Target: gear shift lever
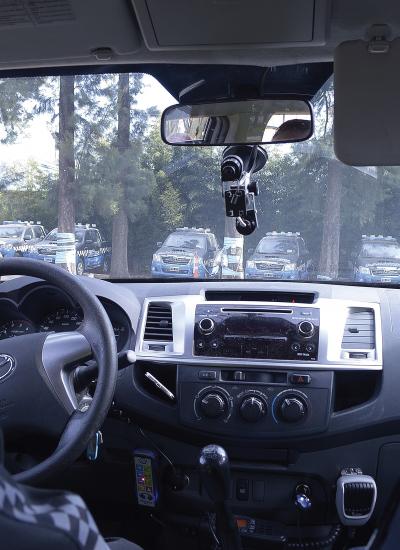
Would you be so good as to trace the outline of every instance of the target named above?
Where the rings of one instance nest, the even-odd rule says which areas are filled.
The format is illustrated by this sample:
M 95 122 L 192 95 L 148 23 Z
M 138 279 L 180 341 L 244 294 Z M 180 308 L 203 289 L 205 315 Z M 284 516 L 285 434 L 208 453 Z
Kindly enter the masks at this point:
M 199 460 L 200 472 L 202 483 L 215 507 L 216 515 L 216 523 L 217 535 L 223 550 L 241 550 L 242 547 L 239 533 L 231 510 L 228 502 L 230 490 L 230 465 L 228 456 L 225 450 L 221 447 L 217 445 L 208 445 L 201 450 Z

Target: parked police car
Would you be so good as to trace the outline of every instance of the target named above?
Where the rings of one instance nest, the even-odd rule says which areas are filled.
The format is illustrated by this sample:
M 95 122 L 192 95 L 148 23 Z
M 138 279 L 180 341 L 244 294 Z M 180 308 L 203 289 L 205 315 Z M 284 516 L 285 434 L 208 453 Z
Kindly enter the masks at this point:
M 0 224 L 0 252 L 3 257 L 19 257 L 27 255 L 33 247 L 35 243 L 36 243 L 45 237 L 45 231 L 40 222 L 26 221 L 12 221 L 8 220 Z
M 313 276 L 313 267 L 312 262 L 304 241 L 300 233 L 286 232 L 274 232 L 268 233 L 261 239 L 256 248 L 246 263 L 245 274 L 245 279 L 301 279 L 306 280 Z
M 94 224 L 77 224 L 75 227 L 76 251 L 76 271 L 79 276 L 86 272 L 95 271 L 105 273 L 109 273 L 111 262 L 111 248 L 108 243 L 103 240 L 99 231 Z M 33 251 L 31 252 L 30 257 L 46 261 L 46 262 L 55 263 L 57 244 L 57 228 L 55 228 L 39 243 L 35 246 Z
M 389 236 L 385 237 L 382 235 L 363 235 L 360 246 L 355 256 L 354 267 L 354 280 L 360 282 L 400 283 L 400 243 L 393 237 Z
M 215 235 L 211 233 L 209 229 L 184 227 L 178 228 L 168 236 L 164 243 L 157 243 L 158 249 L 153 255 L 151 267 L 151 272 L 153 277 L 167 277 L 212 278 L 220 276 L 221 256 L 221 250 L 216 239 Z

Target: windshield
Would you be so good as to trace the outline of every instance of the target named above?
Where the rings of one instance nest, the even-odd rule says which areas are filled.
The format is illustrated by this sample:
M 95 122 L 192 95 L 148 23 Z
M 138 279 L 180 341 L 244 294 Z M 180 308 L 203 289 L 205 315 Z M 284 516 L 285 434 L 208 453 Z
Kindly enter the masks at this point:
M 194 235 L 189 235 L 171 234 L 166 240 L 164 244 L 165 247 L 182 248 L 192 249 L 199 248 L 205 248 L 205 238 Z
M 297 254 L 298 250 L 296 242 L 292 240 L 288 239 L 268 238 L 264 238 L 259 244 L 256 249 L 256 252 L 262 254 L 292 255 Z
M 368 258 L 375 258 L 400 259 L 400 246 L 395 243 L 390 244 L 386 243 L 385 244 L 379 243 L 372 243 L 370 244 L 364 244 L 361 251 L 361 256 Z
M 19 227 L 5 226 L 0 226 L 0 238 L 20 238 L 23 232 L 23 228 Z
M 59 229 L 55 228 L 46 236 L 44 240 L 47 241 L 56 242 L 57 240 L 57 236 L 58 230 Z M 76 243 L 82 243 L 84 239 L 84 231 L 80 229 L 76 229 L 78 230 L 75 230 L 75 239 Z
M 376 167 L 358 168 L 344 165 L 336 159 L 333 147 L 333 78 L 329 79 L 311 100 L 315 118 L 315 133 L 310 140 L 298 143 L 267 145 L 268 159 L 264 168 L 254 176 L 260 190 L 256 200 L 258 228 L 251 236 L 243 237 L 236 231 L 235 219 L 226 217 L 221 185 L 221 161 L 224 147 L 182 147 L 163 144 L 160 134 L 160 120 L 163 110 L 177 101 L 160 82 L 147 73 L 98 74 L 73 76 L 2 79 L 0 90 L 0 175 L 0 221 L 15 219 L 41 220 L 40 225 L 49 228 L 59 227 L 61 238 L 56 239 L 56 228 L 46 237 L 61 246 L 63 238 L 71 253 L 50 256 L 35 243 L 42 237 L 34 231 L 21 254 L 42 261 L 57 261 L 72 271 L 103 278 L 193 279 L 322 280 L 388 284 L 400 283 L 400 276 L 394 271 L 387 274 L 359 269 L 357 259 L 364 235 L 400 236 L 400 170 L 395 167 Z M 398 248 L 386 244 L 378 249 L 374 246 L 365 250 L 374 257 L 398 258 Z M 254 250 L 261 254 L 290 256 L 290 262 L 254 262 Z M 0 237 L 19 237 L 23 229 L 2 226 Z M 265 236 L 270 232 L 298 234 L 297 242 Z M 84 234 L 86 251 L 82 255 L 76 248 L 83 240 Z M 75 232 L 76 223 L 91 228 Z M 202 252 L 191 257 L 182 250 Z M 2 256 L 11 251 L 0 248 Z M 168 247 L 167 253 L 156 251 Z

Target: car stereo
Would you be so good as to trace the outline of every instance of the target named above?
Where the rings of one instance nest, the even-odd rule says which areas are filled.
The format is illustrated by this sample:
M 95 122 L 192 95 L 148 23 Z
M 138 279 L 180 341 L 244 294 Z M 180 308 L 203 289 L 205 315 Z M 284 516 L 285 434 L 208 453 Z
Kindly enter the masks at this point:
M 194 334 L 194 355 L 198 356 L 288 360 L 314 361 L 318 360 L 319 330 L 319 309 L 314 307 L 266 305 L 259 306 L 255 304 L 250 305 L 225 303 L 227 304 L 202 304 L 196 306 Z

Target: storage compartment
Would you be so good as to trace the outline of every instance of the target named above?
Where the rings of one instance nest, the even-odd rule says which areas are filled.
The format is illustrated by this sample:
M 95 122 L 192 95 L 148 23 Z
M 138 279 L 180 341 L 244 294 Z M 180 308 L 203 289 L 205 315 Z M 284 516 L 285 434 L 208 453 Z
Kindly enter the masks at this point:
M 177 398 L 176 379 L 176 374 L 177 368 L 175 364 L 164 364 L 158 365 L 150 362 L 140 361 L 135 364 L 134 374 L 136 382 L 142 390 L 153 397 L 169 405 L 176 405 L 176 399 L 172 400 L 163 390 L 157 387 L 155 383 L 150 380 L 146 377 L 146 373 L 149 373 Z
M 201 46 L 250 45 L 274 43 L 285 43 L 308 42 L 313 40 L 315 0 L 282 0 L 278 2 L 274 0 L 233 0 L 133 0 L 136 14 L 149 46 L 170 47 Z
M 373 371 L 364 371 L 362 372 L 335 372 L 334 379 L 334 412 L 338 412 L 358 406 L 372 399 L 379 390 L 381 383 L 382 373 Z

